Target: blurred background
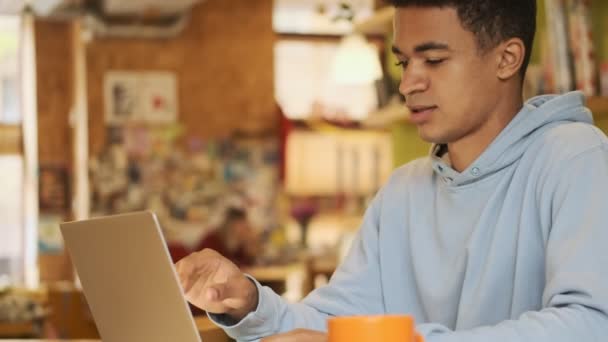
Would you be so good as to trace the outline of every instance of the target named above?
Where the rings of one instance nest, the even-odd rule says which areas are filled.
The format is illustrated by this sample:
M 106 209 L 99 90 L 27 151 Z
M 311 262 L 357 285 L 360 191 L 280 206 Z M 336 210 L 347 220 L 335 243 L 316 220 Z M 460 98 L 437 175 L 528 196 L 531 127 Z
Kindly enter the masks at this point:
M 326 282 L 348 248 L 370 200 L 396 167 L 427 154 L 430 146 L 420 140 L 397 91 L 400 72 L 391 53 L 393 8 L 377 0 L 0 0 L 0 291 L 0 337 L 30 337 L 93 338 L 98 335 L 59 231 L 59 222 L 150 209 L 158 215 L 173 261 L 203 248 L 215 248 L 289 300 L 297 300 Z M 608 131 L 608 2 L 600 0 L 539 0 L 538 32 L 525 87 L 526 98 L 543 93 L 561 93 L 576 89 L 584 91 L 598 126 Z M 196 321 L 203 333 L 220 334 L 200 319 Z

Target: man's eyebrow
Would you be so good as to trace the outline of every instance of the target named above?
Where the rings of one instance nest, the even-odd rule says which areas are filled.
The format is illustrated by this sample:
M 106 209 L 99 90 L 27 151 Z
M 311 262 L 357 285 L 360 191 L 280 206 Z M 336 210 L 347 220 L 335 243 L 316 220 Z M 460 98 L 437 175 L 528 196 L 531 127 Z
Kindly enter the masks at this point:
M 400 49 L 395 46 L 396 45 L 392 45 L 391 50 L 394 54 L 400 55 L 404 55 L 403 54 Z
M 431 50 L 449 50 L 449 46 L 448 45 L 444 43 L 434 42 L 427 42 L 419 45 L 414 48 L 415 53 L 420 53 Z M 394 45 L 392 45 L 391 50 L 394 54 L 400 55 L 404 55 L 404 54 L 399 48 Z
M 444 43 L 434 42 L 428 42 L 419 45 L 414 48 L 414 52 L 419 53 L 424 52 L 430 50 L 449 50 L 449 46 L 448 45 Z

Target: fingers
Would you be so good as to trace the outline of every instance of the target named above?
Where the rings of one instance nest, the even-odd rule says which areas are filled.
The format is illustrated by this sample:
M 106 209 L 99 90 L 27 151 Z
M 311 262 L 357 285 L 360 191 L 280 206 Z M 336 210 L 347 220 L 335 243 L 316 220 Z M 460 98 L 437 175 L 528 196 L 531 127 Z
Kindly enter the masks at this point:
M 192 304 L 211 313 L 234 313 L 239 315 L 246 314 L 245 309 L 255 308 L 257 304 L 257 290 L 254 284 L 243 275 L 238 268 L 213 250 L 204 250 L 197 253 L 193 253 L 176 264 L 176 270 L 186 298 Z
M 218 301 L 220 297 L 221 293 L 216 289 L 210 289 L 209 286 L 211 282 L 210 276 L 206 274 L 202 274 L 195 271 L 191 275 L 188 281 L 190 282 L 188 288 L 184 293 L 187 300 L 193 304 L 198 306 L 205 310 L 209 309 L 206 306 L 213 303 Z
M 186 299 L 191 303 L 209 312 L 218 314 L 225 313 L 230 309 L 239 308 L 242 303 L 246 303 L 244 299 L 229 298 L 227 297 L 230 293 L 229 287 L 227 283 L 213 284 L 210 279 L 203 279 L 199 278 L 185 295 Z
M 238 301 L 243 295 L 245 291 L 242 287 L 241 281 L 242 275 L 232 277 L 221 283 L 216 283 L 211 279 L 205 284 L 205 288 L 203 294 L 207 300 L 212 301 L 231 303 L 236 304 L 239 308 Z M 233 305 L 228 305 L 231 307 Z
M 194 264 L 190 260 L 186 260 L 190 257 L 186 257 L 178 262 L 175 266 L 178 277 L 184 291 L 184 293 L 189 292 L 195 280 L 196 279 L 192 279 L 196 272 L 194 272 Z
M 204 250 L 200 252 L 193 253 L 179 261 L 175 266 L 181 284 L 185 293 L 190 292 L 191 288 L 201 279 L 204 281 L 213 274 L 218 262 L 217 258 L 222 256 L 211 250 Z

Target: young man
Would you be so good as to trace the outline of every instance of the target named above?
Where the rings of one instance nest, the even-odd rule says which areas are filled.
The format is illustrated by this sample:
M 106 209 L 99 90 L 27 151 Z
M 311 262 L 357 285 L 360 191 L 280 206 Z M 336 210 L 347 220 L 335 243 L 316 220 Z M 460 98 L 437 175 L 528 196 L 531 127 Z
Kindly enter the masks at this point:
M 435 144 L 430 156 L 399 168 L 371 204 L 352 249 L 327 286 L 316 290 L 300 303 L 290 304 L 242 273 L 218 254 L 208 250 L 192 255 L 177 265 L 188 300 L 214 314 L 210 316 L 237 340 L 252 340 L 287 332 L 269 340 L 322 341 L 329 316 L 368 314 L 413 314 L 419 331 L 427 342 L 527 342 L 606 341 L 608 333 L 608 140 L 592 123 L 591 113 L 585 108 L 581 93 L 537 97 L 524 104 L 522 100 L 522 80 L 529 60 L 535 28 L 535 0 L 396 0 L 394 51 L 403 69 L 401 89 L 421 137 Z M 317 330 L 292 332 L 296 328 Z

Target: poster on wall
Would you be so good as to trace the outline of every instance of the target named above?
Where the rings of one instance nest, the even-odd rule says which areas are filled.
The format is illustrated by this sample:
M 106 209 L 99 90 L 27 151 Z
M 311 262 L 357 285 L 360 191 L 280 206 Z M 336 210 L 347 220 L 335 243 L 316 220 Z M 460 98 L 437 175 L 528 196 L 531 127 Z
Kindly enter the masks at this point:
M 64 247 L 63 240 L 60 229 L 60 224 L 65 220 L 62 215 L 54 214 L 41 214 L 39 218 L 38 227 L 38 250 L 40 254 L 58 254 L 64 251 Z
M 175 74 L 171 72 L 141 72 L 109 71 L 104 78 L 104 89 L 105 123 L 111 125 L 119 125 L 130 122 L 157 123 L 172 123 L 176 121 L 178 108 L 177 93 L 177 79 Z

